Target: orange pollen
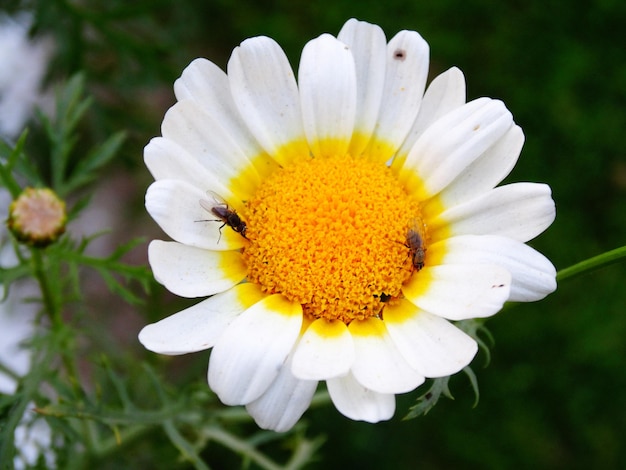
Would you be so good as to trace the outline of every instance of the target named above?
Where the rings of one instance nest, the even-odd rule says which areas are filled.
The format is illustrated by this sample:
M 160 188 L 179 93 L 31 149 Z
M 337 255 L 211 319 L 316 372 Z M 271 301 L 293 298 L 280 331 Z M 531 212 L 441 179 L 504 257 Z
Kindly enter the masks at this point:
M 415 269 L 411 245 L 406 241 L 410 228 L 418 229 L 423 239 L 424 231 L 419 202 L 410 198 L 389 167 L 384 164 L 348 156 L 304 159 L 278 170 L 262 183 L 245 208 L 248 243 L 243 254 L 248 267 L 248 281 L 259 284 L 266 293 L 281 293 L 294 302 L 300 303 L 308 317 L 342 321 L 347 324 L 353 320 L 381 315 L 385 305 L 401 297 L 401 288 Z

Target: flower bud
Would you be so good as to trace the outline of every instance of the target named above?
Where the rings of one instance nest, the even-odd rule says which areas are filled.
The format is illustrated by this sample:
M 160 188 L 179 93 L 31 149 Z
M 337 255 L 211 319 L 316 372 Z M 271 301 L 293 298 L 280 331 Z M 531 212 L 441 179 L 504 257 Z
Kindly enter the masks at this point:
M 11 204 L 9 208 L 9 216 L 7 222 L 8 227 L 18 240 L 31 246 L 44 247 L 56 241 L 59 236 L 64 233 L 67 219 L 65 203 L 51 190 L 47 188 L 26 188 Z

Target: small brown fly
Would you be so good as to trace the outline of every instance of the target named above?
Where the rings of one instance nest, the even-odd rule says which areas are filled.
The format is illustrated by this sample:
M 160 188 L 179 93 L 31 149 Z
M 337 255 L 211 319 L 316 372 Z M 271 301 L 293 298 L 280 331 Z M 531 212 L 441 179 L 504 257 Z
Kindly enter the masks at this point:
M 406 245 L 409 249 L 412 259 L 412 263 L 415 269 L 419 271 L 424 267 L 426 247 L 425 249 L 422 238 L 418 230 L 416 230 L 413 228 L 409 228 L 407 232 L 406 239 Z
M 202 199 L 199 201 L 202 208 L 214 215 L 224 223 L 219 227 L 220 237 L 218 240 L 218 244 L 221 237 L 221 230 L 226 225 L 236 232 L 241 234 L 245 239 L 247 227 L 246 224 L 237 213 L 236 211 L 230 208 L 226 202 L 217 194 L 211 191 L 207 191 L 207 195 L 211 197 L 213 201 Z

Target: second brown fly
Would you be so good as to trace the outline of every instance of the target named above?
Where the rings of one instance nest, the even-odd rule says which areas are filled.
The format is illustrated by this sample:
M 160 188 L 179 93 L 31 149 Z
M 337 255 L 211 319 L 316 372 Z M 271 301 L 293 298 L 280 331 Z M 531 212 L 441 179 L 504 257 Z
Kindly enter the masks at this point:
M 419 271 L 424 267 L 426 247 L 425 249 L 422 238 L 419 232 L 413 228 L 409 228 L 407 232 L 406 239 L 406 245 L 409 249 L 412 259 L 412 264 L 415 269 Z

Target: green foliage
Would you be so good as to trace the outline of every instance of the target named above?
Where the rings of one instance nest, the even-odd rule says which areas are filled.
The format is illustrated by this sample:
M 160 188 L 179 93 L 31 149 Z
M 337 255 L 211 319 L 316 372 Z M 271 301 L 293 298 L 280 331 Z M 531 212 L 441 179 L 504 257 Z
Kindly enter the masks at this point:
M 50 119 L 41 113 L 40 117 L 47 136 L 51 144 L 49 160 L 50 164 L 50 187 L 56 191 L 59 196 L 65 197 L 96 179 L 99 171 L 117 154 L 124 140 L 125 132 L 118 132 L 86 153 L 81 150 L 77 156 L 76 147 L 79 137 L 77 130 L 78 125 L 92 103 L 92 98 L 83 98 L 85 83 L 84 76 L 79 74 L 72 77 L 56 96 L 57 109 L 55 119 Z
M 449 376 L 445 377 L 433 379 L 430 389 L 425 393 L 417 398 L 417 403 L 410 408 L 404 419 L 413 419 L 426 414 L 436 405 L 442 395 L 453 400 L 453 396 L 450 391 L 448 385 L 450 378 Z
M 81 313 L 71 308 L 72 304 L 85 302 L 84 270 L 90 268 L 98 272 L 113 295 L 134 304 L 143 302 L 135 287 L 140 286 L 145 294 L 152 284 L 152 276 L 145 266 L 134 266 L 122 261 L 125 256 L 142 241 L 138 239 L 120 246 L 106 257 L 87 256 L 87 248 L 98 236 L 76 240 L 67 232 L 55 243 L 44 248 L 21 246 L 15 239 L 8 242 L 15 254 L 15 263 L 0 267 L 0 280 L 6 296 L 13 285 L 26 279 L 35 279 L 38 283 L 42 297 L 30 300 L 42 304 L 41 314 L 47 318 L 48 327 L 40 330 L 29 342 L 33 362 L 28 373 L 18 381 L 18 390 L 13 396 L 2 397 L 3 422 L 0 433 L 0 468 L 11 468 L 13 461 L 13 435 L 26 411 L 34 405 L 42 416 L 52 396 L 44 391 L 43 382 L 52 389 L 57 400 L 69 403 L 85 403 L 91 400 L 77 374 L 79 353 Z M 27 132 L 23 134 L 14 146 L 3 142 L 0 146 L 0 177 L 3 185 L 15 198 L 23 187 L 45 185 L 47 173 L 52 175 L 51 186 L 65 197 L 72 197 L 72 193 L 96 179 L 103 166 L 112 160 L 122 143 L 121 134 L 116 135 L 81 158 L 75 151 L 75 145 L 78 140 L 78 127 L 88 110 L 91 100 L 83 98 L 84 80 L 78 75 L 60 90 L 56 117 L 42 119 L 51 151 L 47 166 L 40 165 L 41 161 L 26 151 Z M 56 422 L 52 428 L 62 428 L 67 442 L 76 442 L 72 446 L 60 448 L 58 458 L 63 461 L 63 451 L 76 452 L 78 443 L 88 436 L 69 424 Z M 70 171 L 68 163 L 73 156 L 79 162 Z M 85 205 L 74 209 L 73 214 L 77 217 Z
M 36 171 L 24 153 L 24 146 L 28 132 L 24 131 L 13 148 L 7 143 L 0 139 L 0 175 L 2 187 L 6 188 L 14 199 L 18 197 L 21 192 L 21 188 L 16 179 L 23 175 L 29 181 L 37 181 L 37 176 Z

